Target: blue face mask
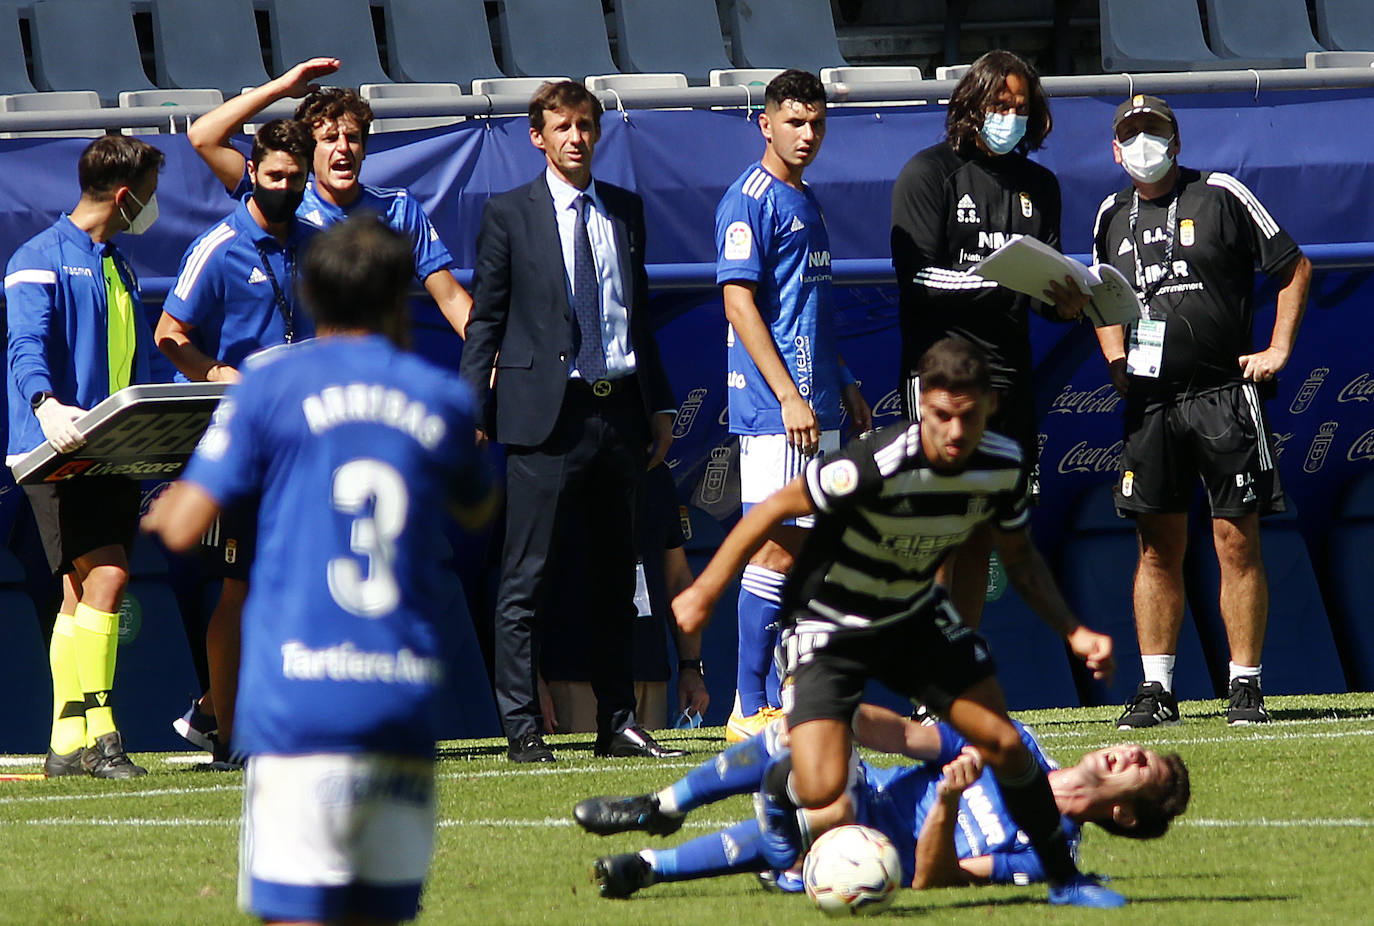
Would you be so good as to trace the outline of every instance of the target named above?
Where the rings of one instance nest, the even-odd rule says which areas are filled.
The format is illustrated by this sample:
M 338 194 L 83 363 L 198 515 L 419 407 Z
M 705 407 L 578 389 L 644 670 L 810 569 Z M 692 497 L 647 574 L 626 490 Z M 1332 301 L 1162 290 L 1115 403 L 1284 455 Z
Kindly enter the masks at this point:
M 1011 151 L 1020 143 L 1026 132 L 1028 117 L 1024 115 L 988 111 L 985 115 L 985 119 L 980 131 L 981 137 L 988 148 L 994 155 L 1003 155 Z

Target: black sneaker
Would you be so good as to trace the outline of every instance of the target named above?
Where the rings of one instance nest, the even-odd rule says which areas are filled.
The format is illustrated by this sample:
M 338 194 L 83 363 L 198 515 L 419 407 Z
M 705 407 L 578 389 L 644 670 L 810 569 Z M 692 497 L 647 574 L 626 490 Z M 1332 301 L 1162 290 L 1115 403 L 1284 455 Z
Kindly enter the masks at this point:
M 593 864 L 591 874 L 593 880 L 599 884 L 601 897 L 609 898 L 627 898 L 637 891 L 654 883 L 654 874 L 648 862 L 639 853 L 628 853 L 598 858 Z
M 1118 730 L 1125 730 L 1152 727 L 1158 725 L 1170 726 L 1179 724 L 1181 720 L 1175 696 L 1171 692 L 1165 691 L 1159 682 L 1142 682 L 1133 697 L 1126 705 L 1116 724 Z
M 508 738 L 508 759 L 513 762 L 520 763 L 534 763 L 555 762 L 555 756 L 538 733 L 531 732 L 518 737 Z
M 86 775 L 87 772 L 82 763 L 83 748 L 79 748 L 68 754 L 56 754 L 50 747 L 43 763 L 43 770 L 46 777 L 51 778 L 73 775 Z
M 659 800 L 655 793 L 624 798 L 596 797 L 581 801 L 574 809 L 574 819 L 586 831 L 600 835 L 608 835 L 631 831 L 643 831 L 652 835 L 667 836 L 677 831 L 682 825 L 685 815 L 664 813 L 659 808 Z
M 87 773 L 96 778 L 119 779 L 138 777 L 148 774 L 146 769 L 133 763 L 127 755 L 122 744 L 122 736 L 117 730 L 97 737 L 95 745 L 84 750 L 81 762 Z
M 242 772 L 247 758 L 243 753 L 231 750 L 229 746 L 220 742 L 216 734 L 213 738 L 212 760 L 208 762 L 199 763 L 191 767 L 195 770 L 205 772 Z
M 200 710 L 199 699 L 192 697 L 189 708 L 185 714 L 173 721 L 173 728 L 179 735 L 198 748 L 207 752 L 213 752 L 217 741 L 217 721 L 214 715 L 204 713 Z
M 1271 720 L 1264 707 L 1262 690 L 1258 679 L 1243 677 L 1231 679 L 1229 690 L 1229 703 L 1225 718 L 1229 725 L 1241 725 L 1255 723 L 1266 723 Z

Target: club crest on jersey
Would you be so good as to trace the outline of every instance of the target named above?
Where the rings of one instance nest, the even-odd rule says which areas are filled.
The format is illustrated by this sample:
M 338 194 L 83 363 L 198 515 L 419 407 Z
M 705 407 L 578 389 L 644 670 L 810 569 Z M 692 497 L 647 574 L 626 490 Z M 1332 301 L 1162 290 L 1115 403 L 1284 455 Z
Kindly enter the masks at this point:
M 748 224 L 739 220 L 731 224 L 726 230 L 723 252 L 723 260 L 746 260 L 750 257 L 752 248 L 752 233 Z
M 1033 205 L 1029 194 L 1023 191 L 1019 195 L 1019 199 L 1022 215 L 1026 218 L 1031 218 L 1033 215 Z
M 859 473 L 856 464 L 849 460 L 839 460 L 822 468 L 820 472 L 820 483 L 822 488 L 827 494 L 838 497 L 844 496 L 853 492 L 857 487 L 859 479 Z
M 976 206 L 970 194 L 965 193 L 956 205 L 956 218 L 959 223 L 964 224 L 977 224 L 979 221 Z
M 1186 218 L 1180 221 L 1179 230 L 1179 241 L 1181 246 L 1186 247 L 1190 247 L 1194 245 L 1195 241 L 1195 224 L 1193 219 Z
M 1123 497 L 1131 497 L 1133 493 L 1133 488 L 1134 472 L 1127 470 L 1123 475 L 1121 486 L 1121 493 Z

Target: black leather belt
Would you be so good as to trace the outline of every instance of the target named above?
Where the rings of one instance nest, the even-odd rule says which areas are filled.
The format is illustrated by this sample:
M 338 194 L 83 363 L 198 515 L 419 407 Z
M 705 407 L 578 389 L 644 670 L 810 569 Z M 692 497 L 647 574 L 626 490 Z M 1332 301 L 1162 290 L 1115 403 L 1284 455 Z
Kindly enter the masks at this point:
M 577 378 L 570 380 L 570 384 L 575 385 L 588 392 L 595 398 L 604 399 L 622 396 L 637 384 L 634 375 L 630 375 L 616 379 L 598 379 L 593 381 Z

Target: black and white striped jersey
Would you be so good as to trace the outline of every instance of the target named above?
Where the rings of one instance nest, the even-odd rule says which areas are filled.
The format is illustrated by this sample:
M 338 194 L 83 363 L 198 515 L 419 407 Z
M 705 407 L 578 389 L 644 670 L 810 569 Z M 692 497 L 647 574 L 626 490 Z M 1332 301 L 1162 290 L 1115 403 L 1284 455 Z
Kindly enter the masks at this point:
M 803 472 L 807 491 L 817 510 L 816 524 L 804 543 L 784 590 L 784 613 L 792 615 L 800 608 L 809 612 L 806 617 L 843 628 L 863 628 L 892 622 L 918 611 L 932 594 L 935 572 L 942 561 L 979 523 L 993 518 L 1002 530 L 1017 530 L 1029 521 L 1020 447 L 1011 439 L 988 431 L 974 452 L 965 471 L 951 476 L 933 470 L 922 452 L 919 424 L 904 422 L 854 440 L 838 453 L 811 461 Z
M 1135 188 L 1129 187 L 1106 198 L 1100 206 L 1094 229 L 1094 262 L 1113 264 L 1141 291 L 1156 290 L 1149 301 L 1152 317 L 1166 322 L 1162 368 L 1157 381 L 1133 376 L 1131 388 L 1151 392 L 1178 393 L 1242 381 L 1238 358 L 1253 351 L 1254 267 L 1269 275 L 1283 270 L 1301 253 L 1296 243 L 1241 181 L 1228 174 L 1181 168 L 1173 192 L 1155 201 L 1141 198 L 1134 231 L 1130 221 Z M 1172 225 L 1169 220 L 1174 196 L 1178 197 Z

